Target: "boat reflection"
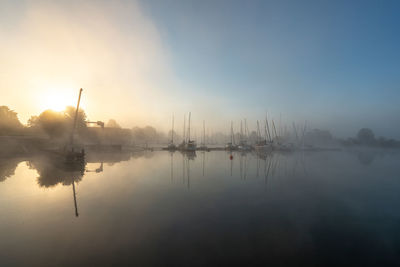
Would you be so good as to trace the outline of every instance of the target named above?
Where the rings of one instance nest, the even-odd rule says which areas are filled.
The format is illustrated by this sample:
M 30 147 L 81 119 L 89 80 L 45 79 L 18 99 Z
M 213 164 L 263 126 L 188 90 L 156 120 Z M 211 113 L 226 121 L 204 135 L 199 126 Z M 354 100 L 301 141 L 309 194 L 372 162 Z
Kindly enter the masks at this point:
M 103 172 L 103 163 L 102 161 L 100 165 L 98 168 L 91 170 L 93 169 L 86 169 L 86 172 L 93 172 L 98 173 Z
M 286 178 L 299 177 L 306 178 L 313 175 L 307 167 L 307 161 L 309 166 L 314 166 L 319 157 L 315 152 L 288 153 L 247 151 L 201 151 L 198 157 L 195 151 L 184 152 L 178 151 L 171 152 L 167 151 L 153 152 L 148 151 L 134 152 L 120 152 L 108 153 L 104 152 L 88 153 L 84 162 L 65 163 L 47 155 L 39 155 L 27 157 L 0 158 L 0 182 L 4 181 L 10 177 L 14 176 L 19 163 L 24 162 L 32 169 L 36 170 L 38 174 L 36 178 L 39 187 L 50 188 L 58 186 L 72 186 L 75 216 L 79 217 L 77 198 L 77 191 L 79 191 L 79 184 L 85 175 L 94 175 L 102 173 L 107 173 L 107 169 L 116 163 L 138 159 L 151 159 L 155 157 L 166 170 L 165 177 L 170 179 L 171 183 L 183 184 L 185 189 L 190 190 L 195 186 L 201 177 L 214 178 L 207 176 L 219 171 L 217 179 L 222 176 L 221 163 L 226 162 L 226 176 L 251 183 L 256 182 L 254 178 L 259 178 L 263 179 L 265 191 L 284 183 Z M 363 164 L 372 164 L 370 153 L 353 153 L 355 160 L 359 160 Z M 179 172 L 179 168 L 182 168 L 181 180 L 175 177 Z M 153 163 L 147 168 L 153 168 Z M 178 160 L 181 154 L 182 161 Z M 325 156 L 330 155 L 325 152 Z
M 75 184 L 80 182 L 85 174 L 86 161 L 77 161 L 66 163 L 65 161 L 61 161 L 45 157 L 35 157 L 27 162 L 28 166 L 37 170 L 38 174 L 37 181 L 40 187 L 47 187 L 45 188 L 53 187 L 59 184 L 66 186 L 72 185 L 73 196 L 75 215 L 77 217 L 79 216 L 78 209 Z
M 74 182 L 78 182 L 81 181 L 85 171 L 86 161 L 79 161 L 68 163 L 54 159 L 46 157 L 36 157 L 29 160 L 27 164 L 31 168 L 36 169 L 39 175 L 37 178 L 37 181 L 40 187 L 52 187 L 58 184 L 66 185 L 70 185 Z

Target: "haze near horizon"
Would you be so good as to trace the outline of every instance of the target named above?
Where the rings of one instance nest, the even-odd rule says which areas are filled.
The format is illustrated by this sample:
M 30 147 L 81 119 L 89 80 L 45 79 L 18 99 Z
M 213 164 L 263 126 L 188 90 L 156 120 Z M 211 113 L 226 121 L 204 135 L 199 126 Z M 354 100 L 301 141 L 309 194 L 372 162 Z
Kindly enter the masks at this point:
M 387 1 L 382 5 L 375 1 L 351 2 L 345 1 L 149 1 L 1 1 L 0 9 L 0 79 L 1 105 L 6 105 L 17 112 L 21 121 L 25 124 L 31 115 L 38 115 L 46 109 L 61 110 L 76 103 L 78 88 L 84 88 L 82 106 L 91 120 L 115 119 L 124 127 L 151 125 L 165 131 L 169 130 L 173 113 L 179 131 L 185 113 L 192 112 L 194 128 L 200 129 L 203 121 L 214 131 L 228 132 L 232 119 L 238 129 L 240 120 L 247 118 L 252 129 L 257 119 L 263 120 L 267 111 L 277 121 L 281 113 L 284 124 L 308 121 L 312 127 L 330 130 L 336 136 L 354 136 L 358 129 L 365 127 L 373 129 L 377 136 L 400 138 L 399 100 L 400 54 L 398 49 L 400 38 L 398 34 L 400 4 L 395 1 Z

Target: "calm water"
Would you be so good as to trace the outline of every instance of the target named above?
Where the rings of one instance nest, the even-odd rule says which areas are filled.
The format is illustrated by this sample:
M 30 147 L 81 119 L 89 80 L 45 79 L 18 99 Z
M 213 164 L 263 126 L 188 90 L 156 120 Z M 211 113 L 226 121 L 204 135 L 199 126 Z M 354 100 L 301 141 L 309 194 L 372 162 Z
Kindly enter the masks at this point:
M 108 154 L 88 155 L 88 164 L 68 169 L 46 157 L 0 159 L 0 266 L 128 266 L 180 266 L 253 265 L 287 266 L 300 265 L 400 265 L 400 153 L 365 152 L 326 152 L 277 154 L 261 157 L 251 154 L 243 155 L 235 153 L 232 161 L 226 152 L 198 152 L 196 156 L 187 157 L 178 152 L 149 152 L 138 154 Z

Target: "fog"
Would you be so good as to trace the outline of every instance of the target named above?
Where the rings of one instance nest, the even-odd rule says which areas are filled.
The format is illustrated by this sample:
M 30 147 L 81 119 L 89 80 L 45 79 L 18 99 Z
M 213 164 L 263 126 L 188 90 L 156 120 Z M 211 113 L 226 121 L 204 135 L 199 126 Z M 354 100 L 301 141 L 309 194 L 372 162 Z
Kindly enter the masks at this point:
M 191 111 L 193 132 L 200 133 L 205 119 L 207 131 L 229 133 L 231 120 L 237 130 L 242 120 L 247 119 L 251 129 L 255 129 L 257 120 L 263 120 L 267 111 L 277 123 L 281 118 L 282 125 L 303 124 L 307 120 L 311 128 L 329 130 L 333 135 L 344 138 L 356 135 L 358 130 L 364 127 L 372 128 L 378 136 L 400 139 L 400 132 L 396 92 L 393 73 L 374 77 L 373 86 L 367 86 L 367 81 L 360 80 L 360 73 L 354 69 L 353 82 L 348 81 L 351 71 L 334 79 L 328 75 L 314 76 L 309 73 L 301 75 L 302 71 L 312 70 L 316 66 L 298 65 L 291 64 L 299 57 L 285 42 L 282 34 L 286 34 L 291 41 L 299 37 L 292 32 L 277 33 L 283 25 L 267 24 L 270 36 L 256 28 L 256 24 L 247 17 L 241 21 L 251 26 L 251 35 L 237 27 L 241 20 L 233 20 L 238 13 L 234 5 L 227 7 L 227 14 L 219 15 L 222 7 L 210 5 L 211 10 L 202 10 L 200 17 L 192 16 L 187 6 L 172 4 L 179 14 L 167 9 L 163 17 L 158 13 L 160 6 L 138 1 L 84 1 L 3 1 L 0 5 L 0 59 L 5 63 L 0 66 L 0 83 L 1 103 L 18 112 L 19 120 L 25 125 L 31 115 L 37 115 L 47 109 L 62 110 L 67 106 L 75 104 L 78 88 L 84 88 L 82 106 L 90 120 L 106 121 L 112 117 L 124 128 L 152 126 L 167 134 L 170 129 L 171 119 L 174 114 L 176 131 L 183 128 L 183 116 Z M 296 45 L 299 54 L 307 55 L 312 62 L 338 50 L 321 52 L 320 29 L 309 27 L 307 40 Z M 255 36 L 268 36 L 253 47 L 241 41 L 240 35 L 249 37 L 249 43 Z M 322 66 L 327 72 L 338 63 L 327 60 Z M 232 57 L 225 61 L 233 68 L 226 69 L 222 61 L 226 52 Z M 313 52 L 306 46 L 312 42 L 319 50 Z M 368 66 L 369 71 L 380 68 L 372 62 Z M 230 52 L 224 49 L 230 42 L 234 46 Z M 290 17 L 290 12 L 284 13 L 283 18 Z M 301 25 L 301 32 L 305 31 L 306 25 Z M 375 76 L 366 74 L 365 80 Z M 216 24 L 221 20 L 224 27 Z M 379 85 L 378 80 L 387 80 Z M 268 49 L 261 48 L 264 43 Z M 270 6 L 269 11 L 277 7 Z
M 400 89 L 400 1 L 187 0 L 0 0 L 0 215 L 0 266 L 304 266 L 400 266 L 399 196 L 400 186 Z

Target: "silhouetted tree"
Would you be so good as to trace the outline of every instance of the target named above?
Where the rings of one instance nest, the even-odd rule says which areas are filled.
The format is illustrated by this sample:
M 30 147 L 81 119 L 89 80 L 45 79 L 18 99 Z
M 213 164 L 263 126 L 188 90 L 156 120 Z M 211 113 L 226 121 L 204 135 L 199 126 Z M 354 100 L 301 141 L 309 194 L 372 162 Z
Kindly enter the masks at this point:
M 384 147 L 391 148 L 398 147 L 399 145 L 399 141 L 397 141 L 393 139 L 388 139 L 384 137 L 379 137 L 377 140 L 378 145 Z
M 43 112 L 38 116 L 32 116 L 28 121 L 28 126 L 33 129 L 39 128 L 52 138 L 57 138 L 65 136 L 71 133 L 75 115 L 76 108 L 71 106 L 67 106 L 65 110 L 61 112 L 57 112 L 52 110 L 47 110 Z M 83 109 L 79 109 L 77 120 L 76 129 L 79 131 L 86 128 L 86 115 Z
M 10 134 L 22 129 L 24 127 L 23 126 L 20 122 L 17 116 L 17 113 L 12 110 L 11 110 L 6 106 L 0 106 L 0 134 Z
M 365 144 L 370 145 L 375 143 L 375 136 L 372 130 L 368 128 L 364 128 L 360 129 L 357 135 L 357 137 L 358 141 L 362 144 Z
M 61 137 L 66 134 L 67 128 L 66 120 L 65 119 L 65 115 L 59 112 L 56 112 L 52 110 L 46 110 L 39 115 L 38 120 L 38 124 L 50 138 L 56 138 Z
M 39 127 L 39 116 L 31 116 L 28 121 L 27 123 L 28 127 Z
M 76 129 L 79 130 L 85 128 L 86 128 L 87 124 L 86 125 L 87 117 L 85 111 L 81 109 L 79 109 L 78 114 L 76 126 Z M 64 112 L 68 125 L 69 124 L 71 128 L 75 117 L 76 110 L 76 107 L 71 106 L 67 106 Z
M 106 127 L 113 128 L 121 128 L 121 126 L 115 121 L 117 120 L 111 119 L 107 122 Z
M 66 185 L 70 185 L 74 182 L 76 183 L 82 180 L 84 174 L 86 163 L 69 165 L 67 166 L 63 165 L 59 165 L 52 163 L 50 159 L 46 158 L 33 158 L 27 163 L 31 169 L 36 169 L 39 175 L 37 178 L 38 185 L 41 187 L 52 187 L 58 184 Z
M 21 160 L 17 158 L 5 159 L 7 158 L 0 158 L 0 182 L 3 182 L 7 178 L 13 176 L 18 165 Z
M 166 139 L 165 135 L 161 133 L 158 133 L 155 128 L 150 126 L 147 126 L 143 128 L 138 127 L 134 127 L 132 130 L 132 135 L 134 142 L 145 143 L 153 143 L 162 140 Z

